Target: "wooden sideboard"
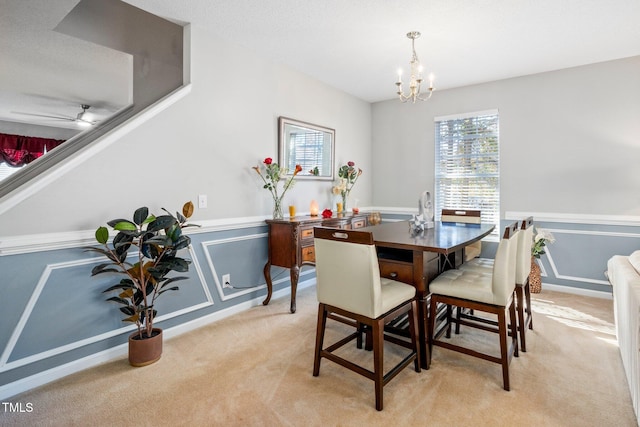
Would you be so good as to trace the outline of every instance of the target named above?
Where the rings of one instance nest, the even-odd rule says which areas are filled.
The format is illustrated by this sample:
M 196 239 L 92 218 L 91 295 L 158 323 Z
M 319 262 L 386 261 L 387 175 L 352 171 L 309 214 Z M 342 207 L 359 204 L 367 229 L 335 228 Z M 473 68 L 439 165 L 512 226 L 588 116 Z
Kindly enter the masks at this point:
M 290 311 L 295 314 L 296 309 L 296 293 L 300 270 L 303 265 L 315 265 L 315 254 L 313 228 L 319 226 L 348 229 L 355 229 L 365 227 L 369 225 L 368 217 L 369 213 L 347 213 L 324 219 L 320 216 L 299 216 L 277 220 L 266 220 L 268 227 L 268 260 L 264 267 L 264 274 L 267 286 L 267 297 L 263 302 L 263 306 L 269 303 L 272 296 L 271 266 L 278 266 L 290 269 L 291 292 L 291 302 Z

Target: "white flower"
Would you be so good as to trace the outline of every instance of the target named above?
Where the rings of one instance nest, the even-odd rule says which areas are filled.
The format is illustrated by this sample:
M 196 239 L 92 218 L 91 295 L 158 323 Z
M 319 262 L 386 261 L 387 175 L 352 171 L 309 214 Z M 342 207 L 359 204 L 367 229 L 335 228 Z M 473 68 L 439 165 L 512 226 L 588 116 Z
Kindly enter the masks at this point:
M 332 187 L 332 193 L 335 195 L 342 194 L 346 189 L 347 183 L 346 179 L 340 179 L 339 183 Z
M 536 235 L 535 240 L 536 242 L 541 239 L 546 239 L 544 240 L 550 243 L 554 243 L 555 242 L 555 238 L 552 233 L 546 230 L 542 230 Z

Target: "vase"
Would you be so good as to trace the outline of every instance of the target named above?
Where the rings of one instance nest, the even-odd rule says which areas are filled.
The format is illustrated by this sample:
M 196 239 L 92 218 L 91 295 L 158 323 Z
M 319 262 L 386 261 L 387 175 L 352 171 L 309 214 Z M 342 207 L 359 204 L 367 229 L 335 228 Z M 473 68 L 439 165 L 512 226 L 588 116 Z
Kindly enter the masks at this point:
M 531 270 L 529 276 L 529 284 L 531 293 L 541 293 L 541 271 L 539 266 L 534 257 L 531 257 Z
M 131 366 L 140 367 L 151 364 L 159 360 L 161 356 L 163 340 L 162 335 L 162 329 L 158 328 L 153 328 L 151 337 L 140 339 L 139 333 L 136 331 L 129 336 L 129 362 Z
M 273 219 L 279 220 L 284 218 L 283 217 L 282 202 L 282 198 L 274 198 L 273 215 Z
M 344 193 L 342 195 L 342 208 L 343 212 L 347 213 L 347 202 L 348 194 Z

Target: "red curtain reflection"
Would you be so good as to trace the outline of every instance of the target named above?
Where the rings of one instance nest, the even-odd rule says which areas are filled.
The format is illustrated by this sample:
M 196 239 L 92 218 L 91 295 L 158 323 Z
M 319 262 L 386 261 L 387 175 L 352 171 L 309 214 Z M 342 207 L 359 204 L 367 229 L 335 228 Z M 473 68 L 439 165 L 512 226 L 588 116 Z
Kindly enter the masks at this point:
M 46 152 L 50 151 L 66 141 L 46 138 L 33 137 L 0 133 L 0 162 L 4 161 L 12 166 L 21 166 L 29 163 L 41 156 Z

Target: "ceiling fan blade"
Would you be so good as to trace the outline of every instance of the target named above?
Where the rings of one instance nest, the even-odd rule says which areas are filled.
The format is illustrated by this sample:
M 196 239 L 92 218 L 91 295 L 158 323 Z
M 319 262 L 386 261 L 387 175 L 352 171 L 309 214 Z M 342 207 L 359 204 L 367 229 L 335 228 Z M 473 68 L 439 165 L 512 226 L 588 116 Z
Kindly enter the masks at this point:
M 68 117 L 57 116 L 38 114 L 33 113 L 17 112 L 12 112 L 16 114 L 17 114 L 33 116 L 38 117 L 48 118 L 60 120 L 73 121 L 71 122 L 76 121 L 76 119 Z

